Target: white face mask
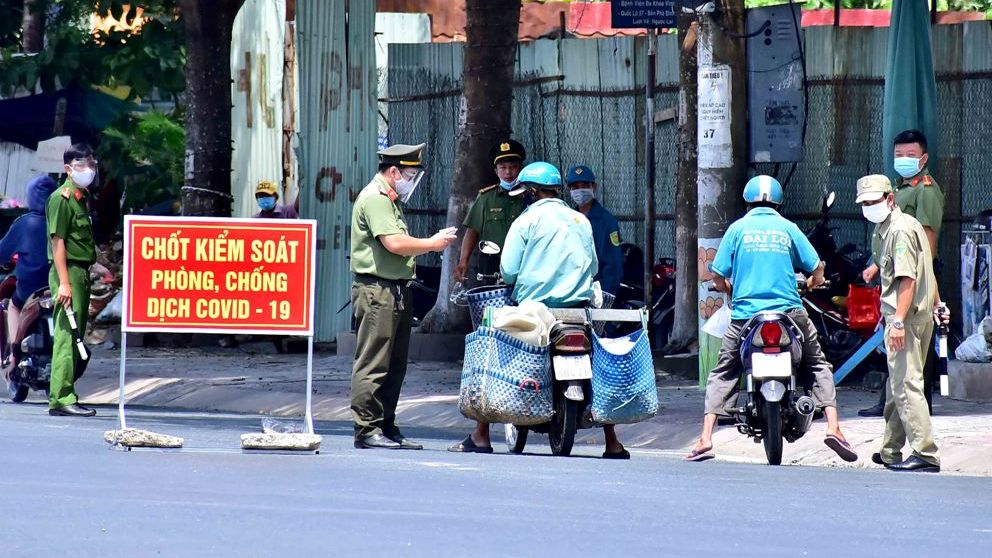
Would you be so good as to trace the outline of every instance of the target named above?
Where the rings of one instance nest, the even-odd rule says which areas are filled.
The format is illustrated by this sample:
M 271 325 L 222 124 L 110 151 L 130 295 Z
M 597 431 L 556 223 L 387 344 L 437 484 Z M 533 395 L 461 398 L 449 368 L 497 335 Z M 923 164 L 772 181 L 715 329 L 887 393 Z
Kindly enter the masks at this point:
M 868 206 L 862 206 L 863 213 L 866 219 L 873 223 L 878 224 L 883 222 L 888 218 L 892 211 L 887 200 L 886 200 L 876 204 Z
M 74 170 L 70 171 L 70 176 L 73 182 L 79 187 L 86 188 L 90 186 L 94 179 L 96 174 L 95 170 L 88 168 L 80 171 Z
M 424 175 L 424 171 L 419 171 L 413 178 L 409 179 L 405 177 L 402 178 L 396 183 L 395 188 L 401 202 L 407 203 L 419 184 Z

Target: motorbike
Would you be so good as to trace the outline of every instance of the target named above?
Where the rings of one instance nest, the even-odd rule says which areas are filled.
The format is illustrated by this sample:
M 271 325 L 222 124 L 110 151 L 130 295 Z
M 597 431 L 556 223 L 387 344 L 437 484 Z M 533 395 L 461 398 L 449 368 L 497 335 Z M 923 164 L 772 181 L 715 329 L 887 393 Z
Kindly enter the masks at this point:
M 662 349 L 668 343 L 674 323 L 675 289 L 675 280 L 676 264 L 673 258 L 661 258 L 652 268 L 652 303 L 650 309 L 650 315 L 654 350 Z M 638 309 L 644 307 L 643 251 L 634 244 L 625 243 L 621 245 L 623 257 L 623 274 L 618 293 L 613 293 L 617 297 L 613 307 L 623 309 Z
M 53 314 L 54 303 L 49 288 L 45 287 L 38 290 L 29 297 L 21 310 L 19 319 L 11 343 L 7 344 L 7 314 L 12 303 L 11 297 L 16 287 L 16 278 L 10 273 L 0 284 L 0 336 L 4 340 L 0 345 L 0 360 L 3 372 L 9 377 L 8 388 L 10 399 L 16 403 L 24 402 L 31 390 L 48 392 L 50 379 L 54 329 Z
M 788 315 L 782 312 L 760 312 L 747 321 L 740 334 L 740 357 L 744 369 L 745 387 L 738 400 L 738 407 L 732 411 L 739 432 L 753 438 L 755 443 L 762 442 L 769 465 L 781 465 L 784 440 L 791 443 L 801 438 L 810 429 L 816 409 L 815 403 L 805 387 L 797 381 L 798 371 L 802 358 L 803 333 Z M 799 284 L 800 291 L 805 289 L 805 281 Z
M 528 426 L 504 425 L 506 442 L 510 453 L 522 454 L 530 431 L 548 435 L 552 454 L 556 456 L 570 456 L 577 430 L 603 426 L 593 421 L 590 407 L 592 403 L 592 342 L 594 314 L 603 310 L 579 308 L 548 308 L 557 320 L 551 330 L 549 351 L 551 358 L 553 401 L 553 415 L 547 423 Z M 609 321 L 626 322 L 638 322 L 643 328 L 647 328 L 647 317 L 642 307 L 634 311 L 621 312 L 613 311 L 608 316 Z M 501 274 L 480 274 L 476 275 L 478 281 L 494 284 L 503 284 Z M 493 243 L 483 241 L 480 245 L 480 251 L 489 254 L 499 254 L 499 247 Z
M 846 296 L 848 285 L 861 281 L 861 274 L 867 265 L 868 255 L 852 243 L 846 244 L 838 249 L 834 233 L 839 227 L 831 226 L 829 213 L 836 198 L 834 191 L 823 195 L 821 207 L 820 217 L 816 224 L 805 233 L 819 256 L 826 263 L 826 277 L 832 286 L 828 289 L 813 294 L 818 297 L 829 299 L 835 296 Z

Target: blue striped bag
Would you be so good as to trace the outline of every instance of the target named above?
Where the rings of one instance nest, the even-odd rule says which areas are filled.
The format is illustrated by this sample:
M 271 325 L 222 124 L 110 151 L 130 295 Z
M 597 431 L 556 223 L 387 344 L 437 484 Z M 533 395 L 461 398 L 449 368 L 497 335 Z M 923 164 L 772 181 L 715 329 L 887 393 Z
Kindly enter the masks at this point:
M 628 336 L 616 339 L 601 339 L 598 335 L 593 335 L 592 370 L 592 400 L 591 409 L 593 421 L 604 424 L 626 424 L 644 421 L 657 414 L 659 406 L 653 360 L 647 334 L 644 330 L 639 330 Z
M 548 348 L 530 345 L 516 339 L 503 331 L 486 327 L 482 327 L 466 337 L 464 364 L 462 372 L 459 399 L 459 409 L 464 416 L 481 422 L 514 424 L 523 426 L 543 423 L 549 421 L 553 413 L 550 362 Z

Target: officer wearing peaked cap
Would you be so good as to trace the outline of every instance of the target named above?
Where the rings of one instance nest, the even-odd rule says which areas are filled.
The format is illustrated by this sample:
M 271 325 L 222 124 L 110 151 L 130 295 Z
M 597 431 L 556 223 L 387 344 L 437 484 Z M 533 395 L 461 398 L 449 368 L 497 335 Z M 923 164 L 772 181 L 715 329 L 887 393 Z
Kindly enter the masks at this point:
M 421 445 L 405 438 L 395 424 L 395 412 L 406 371 L 411 328 L 412 296 L 409 284 L 415 276 L 415 256 L 434 251 L 442 251 L 456 239 L 454 227 L 442 230 L 428 239 L 410 236 L 401 205 L 409 200 L 422 179 L 424 172 L 421 157 L 425 144 L 413 145 L 396 145 L 379 151 L 379 171 L 355 199 L 351 227 L 351 270 L 354 275 L 351 298 L 357 325 L 357 343 L 351 389 L 351 408 L 354 422 L 355 448 L 422 449 Z
M 471 256 L 480 240 L 493 242 L 502 247 L 511 223 L 524 211 L 525 200 L 507 195 L 515 187 L 527 153 L 522 145 L 513 139 L 505 139 L 492 146 L 489 153 L 489 159 L 499 179 L 498 183 L 481 189 L 469 209 L 463 224 L 466 230 L 461 249 L 459 263 L 456 269 L 456 279 L 464 281 Z M 479 254 L 479 272 L 487 274 L 495 273 L 499 270 L 500 256 Z

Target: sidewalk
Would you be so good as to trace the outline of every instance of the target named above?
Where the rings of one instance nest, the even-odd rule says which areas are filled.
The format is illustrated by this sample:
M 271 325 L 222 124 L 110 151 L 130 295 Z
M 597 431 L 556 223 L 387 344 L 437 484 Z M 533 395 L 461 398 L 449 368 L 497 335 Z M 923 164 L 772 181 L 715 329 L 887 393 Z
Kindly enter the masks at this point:
M 270 344 L 258 343 L 235 349 L 207 348 L 161 349 L 129 348 L 127 368 L 127 404 L 279 416 L 303 416 L 306 354 L 277 355 Z M 992 403 L 973 403 L 938 397 L 935 406 L 934 427 L 945 473 L 992 476 Z M 649 422 L 617 427 L 622 441 L 629 447 L 686 453 L 697 437 L 700 428 L 703 396 L 694 383 L 663 375 L 659 388 L 662 412 Z M 411 362 L 398 409 L 399 424 L 469 431 L 474 424 L 460 414 L 456 405 L 461 363 Z M 859 418 L 856 411 L 877 402 L 877 393 L 842 387 L 838 389 L 843 430 L 861 458 L 851 465 L 842 461 L 822 443 L 825 422 L 817 420 L 810 433 L 796 443 L 786 445 L 783 464 L 841 467 L 878 467 L 870 462 L 871 453 L 878 450 L 883 429 L 882 418 Z M 315 353 L 313 409 L 316 420 L 349 421 L 351 357 Z M 117 404 L 119 364 L 117 349 L 96 351 L 88 370 L 77 386 L 84 404 L 108 405 Z M 728 427 L 721 427 L 714 438 L 718 459 L 764 462 L 763 447 Z M 576 444 L 602 445 L 601 430 L 581 430 Z M 30 400 L 40 401 L 38 393 L 32 393 Z M 506 451 L 498 443 L 496 451 Z

